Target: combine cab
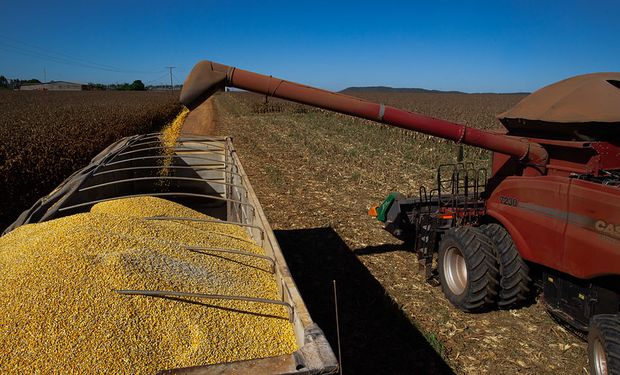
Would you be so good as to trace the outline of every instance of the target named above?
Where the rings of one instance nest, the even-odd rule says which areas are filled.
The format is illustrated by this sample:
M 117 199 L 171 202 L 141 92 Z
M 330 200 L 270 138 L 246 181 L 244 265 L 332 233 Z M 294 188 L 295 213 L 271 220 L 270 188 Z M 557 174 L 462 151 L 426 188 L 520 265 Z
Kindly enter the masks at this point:
M 620 132 L 620 73 L 595 73 L 571 78 L 546 87 L 530 95 L 499 117 L 506 130 L 489 132 L 344 95 L 314 88 L 203 60 L 195 66 L 183 87 L 180 100 L 192 109 L 220 88 L 229 86 L 277 97 L 444 138 L 493 151 L 492 170 L 488 179 L 485 171 L 463 162 L 439 167 L 436 187 L 420 189 L 416 197 L 393 193 L 380 205 L 370 210 L 393 236 L 411 242 L 412 251 L 418 254 L 421 268 L 429 281 L 440 284 L 447 298 L 460 310 L 474 312 L 518 307 L 531 297 L 537 283 L 542 289 L 544 302 L 551 313 L 578 331 L 588 334 L 590 366 L 593 374 L 620 374 Z

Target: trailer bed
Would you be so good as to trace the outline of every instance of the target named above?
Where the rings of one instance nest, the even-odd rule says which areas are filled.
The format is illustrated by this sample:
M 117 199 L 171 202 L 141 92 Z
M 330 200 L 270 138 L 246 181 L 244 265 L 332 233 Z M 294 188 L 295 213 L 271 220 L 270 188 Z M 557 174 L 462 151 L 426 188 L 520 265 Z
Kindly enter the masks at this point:
M 334 354 L 322 331 L 313 321 L 295 284 L 274 234 L 236 153 L 230 138 L 187 134 L 181 135 L 174 145 L 162 145 L 160 132 L 124 138 L 111 145 L 95 157 L 88 166 L 76 172 L 46 197 L 42 198 L 26 211 L 6 230 L 5 234 L 21 225 L 40 222 L 87 211 L 96 203 L 125 197 L 144 196 L 158 196 L 181 204 L 222 221 L 236 224 L 244 227 L 255 241 L 274 262 L 276 280 L 280 288 L 280 299 L 291 306 L 291 319 L 299 349 L 292 354 L 244 361 L 196 366 L 182 369 L 162 369 L 162 373 L 214 374 L 231 373 L 267 373 L 326 374 L 338 372 L 338 364 Z

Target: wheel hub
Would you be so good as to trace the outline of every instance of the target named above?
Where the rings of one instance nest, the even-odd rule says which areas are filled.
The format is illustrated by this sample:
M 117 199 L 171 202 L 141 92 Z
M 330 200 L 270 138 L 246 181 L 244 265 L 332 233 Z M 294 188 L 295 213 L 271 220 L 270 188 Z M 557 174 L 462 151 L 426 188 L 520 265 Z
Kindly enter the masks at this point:
M 460 250 L 455 247 L 450 247 L 446 252 L 444 256 L 443 269 L 447 285 L 453 294 L 459 295 L 463 293 L 467 285 L 467 270 L 465 260 Z
M 605 352 L 603 345 L 599 339 L 594 342 L 593 349 L 593 359 L 594 363 L 595 375 L 607 375 L 608 373 L 607 368 L 607 364 Z

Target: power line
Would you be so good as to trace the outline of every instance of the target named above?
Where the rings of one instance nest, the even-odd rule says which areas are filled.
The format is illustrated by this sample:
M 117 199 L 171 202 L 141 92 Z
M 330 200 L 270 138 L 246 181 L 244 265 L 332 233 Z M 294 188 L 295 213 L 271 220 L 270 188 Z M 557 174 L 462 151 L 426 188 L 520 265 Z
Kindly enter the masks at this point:
M 76 66 L 84 68 L 99 70 L 117 73 L 142 74 L 154 74 L 161 73 L 161 71 L 155 72 L 145 72 L 133 71 L 125 70 L 127 71 L 112 69 L 104 68 L 69 60 L 62 58 L 49 55 L 42 53 L 21 48 L 8 45 L 0 40 L 0 49 L 9 52 L 17 53 L 25 56 L 37 58 L 42 60 L 54 62 L 71 66 Z
M 101 64 L 84 59 L 76 57 L 63 53 L 62 53 L 28 43 L 14 38 L 9 37 L 0 34 L 0 38 L 4 38 L 5 40 L 9 40 L 13 43 L 19 44 L 42 51 L 68 59 L 80 61 L 92 65 L 96 65 L 104 68 L 118 70 L 123 70 L 120 68 L 104 64 Z
M 57 52 L 31 44 L 1 35 L 0 38 L 4 38 L 5 40 L 0 40 L 0 49 L 11 52 L 68 65 L 78 66 L 86 68 L 106 71 L 118 73 L 145 74 L 157 74 L 162 72 L 160 71 L 145 71 L 124 69 L 109 65 L 99 63 Z
M 168 71 L 167 73 L 166 71 L 164 74 L 157 78 L 152 80 L 146 81 L 145 84 L 149 85 L 155 83 L 156 81 L 160 81 L 157 83 L 162 83 L 162 87 L 163 85 L 163 79 L 167 78 L 169 75 Z
M 153 74 L 160 73 L 158 72 L 151 72 L 125 69 L 110 65 L 103 64 L 55 51 L 18 40 L 1 34 L 0 37 L 6 39 L 2 43 L 10 47 L 20 49 L 23 51 L 33 52 L 45 56 L 66 61 L 70 61 L 72 60 L 89 66 L 90 67 L 119 72 Z M 9 39 L 9 42 L 5 41 Z
M 169 69 L 170 79 L 170 88 L 172 92 L 174 90 L 173 81 L 172 69 L 176 68 L 173 66 L 168 66 L 165 68 Z
M 70 65 L 74 65 L 76 64 L 71 64 L 60 59 L 49 56 L 43 56 L 34 52 L 15 48 L 13 47 L 9 47 L 0 45 L 0 49 L 5 51 L 12 52 L 31 57 L 39 58 L 44 60 L 49 61 L 60 63 L 64 63 Z
M 177 76 L 173 73 L 172 75 L 175 81 L 179 82 L 180 81 Z

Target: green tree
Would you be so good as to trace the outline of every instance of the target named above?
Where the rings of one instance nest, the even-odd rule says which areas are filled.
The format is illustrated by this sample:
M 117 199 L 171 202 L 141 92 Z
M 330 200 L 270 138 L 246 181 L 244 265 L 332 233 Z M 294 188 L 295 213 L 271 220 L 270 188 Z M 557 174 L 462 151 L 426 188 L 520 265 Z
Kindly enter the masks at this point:
M 89 90 L 95 90 L 99 91 L 106 90 L 106 86 L 102 84 L 89 82 L 86 86 L 86 89 Z
M 132 90 L 139 91 L 143 91 L 146 89 L 144 83 L 140 80 L 136 80 L 130 85 L 130 89 Z
M 0 75 L 0 88 L 7 88 L 9 87 L 9 83 L 6 77 L 2 75 Z

